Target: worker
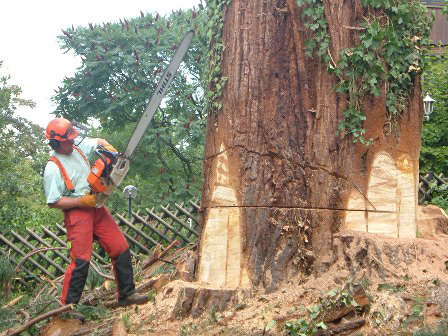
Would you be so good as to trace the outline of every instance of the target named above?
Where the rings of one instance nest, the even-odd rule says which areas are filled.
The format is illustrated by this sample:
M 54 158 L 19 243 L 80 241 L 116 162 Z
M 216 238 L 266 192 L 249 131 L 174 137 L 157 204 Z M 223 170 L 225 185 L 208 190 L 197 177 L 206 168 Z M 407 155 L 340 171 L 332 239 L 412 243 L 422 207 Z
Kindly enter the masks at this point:
M 119 306 L 127 306 L 133 304 L 142 304 L 148 301 L 148 296 L 136 293 L 133 278 L 133 271 L 129 246 L 122 232 L 106 207 L 96 208 L 97 194 L 91 194 L 87 178 L 90 172 L 89 160 L 93 157 L 95 149 L 100 145 L 111 151 L 116 151 L 109 143 L 102 139 L 82 138 L 69 120 L 62 118 L 56 118 L 48 123 L 45 136 L 53 152 L 44 170 L 44 184 L 47 204 L 51 208 L 60 208 L 63 212 L 68 244 L 71 245 L 70 252 L 71 262 L 66 271 L 64 279 L 61 300 L 62 304 L 78 304 L 87 278 L 92 251 L 92 243 L 95 238 L 111 258 L 114 270 Z M 82 320 L 82 316 L 75 317 Z

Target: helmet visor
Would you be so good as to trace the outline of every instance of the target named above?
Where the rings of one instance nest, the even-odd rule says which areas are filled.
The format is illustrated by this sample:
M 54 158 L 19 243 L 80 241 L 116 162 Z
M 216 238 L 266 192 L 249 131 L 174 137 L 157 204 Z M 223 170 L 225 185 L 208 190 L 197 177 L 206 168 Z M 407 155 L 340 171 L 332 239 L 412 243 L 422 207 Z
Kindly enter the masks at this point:
M 78 146 L 85 138 L 89 132 L 89 128 L 75 121 L 72 121 L 71 124 L 70 128 L 67 130 L 71 132 L 71 135 L 67 134 L 67 139 L 72 140 L 73 140 L 74 144 L 74 145 Z
M 68 140 L 73 140 L 78 137 L 79 133 L 75 128 L 73 125 L 70 125 L 67 130 L 65 137 Z

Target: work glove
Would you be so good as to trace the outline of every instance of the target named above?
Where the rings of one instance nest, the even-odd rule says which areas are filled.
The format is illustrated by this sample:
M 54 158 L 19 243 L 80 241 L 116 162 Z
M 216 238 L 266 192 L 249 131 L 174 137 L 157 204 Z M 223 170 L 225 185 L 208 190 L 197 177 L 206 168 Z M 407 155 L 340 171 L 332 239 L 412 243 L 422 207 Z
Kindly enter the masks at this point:
M 97 199 L 97 195 L 96 193 L 92 194 L 91 195 L 88 191 L 85 195 L 79 198 L 79 206 L 82 207 L 87 207 L 92 208 L 96 206 Z
M 109 145 L 104 146 L 105 149 L 111 152 L 118 152 L 112 145 L 108 144 Z

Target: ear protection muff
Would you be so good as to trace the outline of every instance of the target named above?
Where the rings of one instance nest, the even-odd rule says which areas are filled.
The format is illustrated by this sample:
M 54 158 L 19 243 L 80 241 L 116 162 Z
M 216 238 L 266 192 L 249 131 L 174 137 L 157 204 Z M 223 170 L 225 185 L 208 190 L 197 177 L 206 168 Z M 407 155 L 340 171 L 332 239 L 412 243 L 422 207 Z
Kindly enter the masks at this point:
M 51 130 L 50 135 L 49 144 L 51 148 L 55 150 L 59 148 L 60 146 L 60 141 L 59 141 L 54 138 L 56 134 L 54 130 Z

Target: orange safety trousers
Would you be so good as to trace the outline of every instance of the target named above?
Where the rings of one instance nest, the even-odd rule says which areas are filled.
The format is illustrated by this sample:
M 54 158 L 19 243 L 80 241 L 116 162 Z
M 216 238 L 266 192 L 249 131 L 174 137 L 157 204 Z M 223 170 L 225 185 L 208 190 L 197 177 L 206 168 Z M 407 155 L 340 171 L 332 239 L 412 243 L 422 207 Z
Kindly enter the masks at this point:
M 78 303 L 80 298 L 87 278 L 92 251 L 93 240 L 96 239 L 111 258 L 113 266 L 117 290 L 117 295 L 120 300 L 134 293 L 135 287 L 133 280 L 133 272 L 130 252 L 128 244 L 123 234 L 107 208 L 102 207 L 100 208 L 74 208 L 64 211 L 65 217 L 64 222 L 67 232 L 67 239 L 71 244 L 70 254 L 71 262 L 66 271 L 63 286 L 61 300 L 62 304 Z

